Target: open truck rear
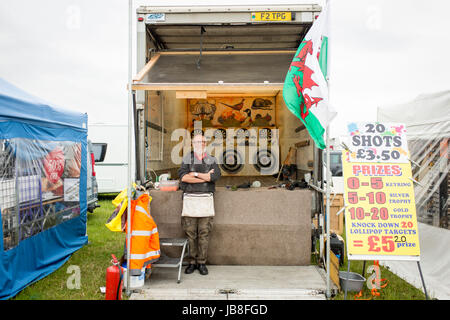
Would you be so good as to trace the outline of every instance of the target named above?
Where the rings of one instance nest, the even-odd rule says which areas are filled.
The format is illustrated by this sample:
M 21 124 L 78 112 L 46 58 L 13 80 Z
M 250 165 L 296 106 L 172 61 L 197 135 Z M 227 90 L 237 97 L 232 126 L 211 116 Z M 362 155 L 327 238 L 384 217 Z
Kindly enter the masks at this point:
M 194 130 L 202 130 L 207 137 L 209 149 L 219 161 L 222 177 L 216 185 L 214 230 L 211 235 L 208 264 L 220 265 L 310 266 L 311 248 L 311 224 L 313 215 L 320 211 L 316 194 L 309 188 L 296 188 L 292 190 L 280 187 L 281 183 L 301 181 L 305 174 L 311 174 L 315 182 L 320 178 L 321 156 L 303 125 L 286 107 L 282 95 L 284 79 L 297 48 L 321 10 L 320 5 L 305 5 L 261 6 L 158 7 L 144 6 L 137 8 L 137 72 L 132 85 L 134 99 L 136 151 L 136 178 L 140 181 L 155 180 L 154 176 L 169 172 L 175 180 L 182 156 L 189 151 L 190 141 Z M 151 190 L 151 212 L 157 223 L 161 237 L 185 237 L 180 224 L 182 191 L 170 192 Z M 260 182 L 260 188 L 240 188 L 236 191 L 229 187 L 255 183 Z

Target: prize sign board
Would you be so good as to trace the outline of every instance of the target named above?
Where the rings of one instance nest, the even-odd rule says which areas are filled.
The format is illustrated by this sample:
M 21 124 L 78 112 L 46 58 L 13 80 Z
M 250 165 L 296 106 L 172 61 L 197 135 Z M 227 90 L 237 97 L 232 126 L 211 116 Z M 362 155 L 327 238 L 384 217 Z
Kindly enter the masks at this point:
M 408 152 L 405 126 L 401 124 L 381 123 L 352 123 L 348 125 L 350 140 L 348 145 L 349 151 L 343 151 L 342 155 L 346 211 L 345 216 L 348 260 L 420 260 L 420 253 L 415 201 L 411 167 L 408 157 Z

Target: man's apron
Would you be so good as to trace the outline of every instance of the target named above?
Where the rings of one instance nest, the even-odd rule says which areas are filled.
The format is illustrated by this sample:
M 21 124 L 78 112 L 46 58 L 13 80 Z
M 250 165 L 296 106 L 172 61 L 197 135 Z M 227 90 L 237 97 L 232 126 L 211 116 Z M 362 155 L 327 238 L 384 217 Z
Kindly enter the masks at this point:
M 183 197 L 183 205 L 182 216 L 191 217 L 211 217 L 215 215 L 214 206 L 213 193 L 200 193 L 196 194 L 192 193 L 185 193 Z

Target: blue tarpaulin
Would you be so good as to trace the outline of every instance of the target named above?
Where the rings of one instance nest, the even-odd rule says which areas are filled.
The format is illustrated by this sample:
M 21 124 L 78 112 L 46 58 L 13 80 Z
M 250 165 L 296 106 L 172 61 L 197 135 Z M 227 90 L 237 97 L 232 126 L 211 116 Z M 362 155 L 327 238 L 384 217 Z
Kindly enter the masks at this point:
M 44 101 L 29 94 L 0 78 L 0 159 L 1 163 L 0 176 L 0 210 L 1 216 L 0 233 L 2 237 L 0 243 L 0 299 L 7 299 L 14 296 L 30 284 L 48 275 L 63 265 L 73 253 L 87 243 L 86 225 L 87 215 L 87 114 L 65 110 Z

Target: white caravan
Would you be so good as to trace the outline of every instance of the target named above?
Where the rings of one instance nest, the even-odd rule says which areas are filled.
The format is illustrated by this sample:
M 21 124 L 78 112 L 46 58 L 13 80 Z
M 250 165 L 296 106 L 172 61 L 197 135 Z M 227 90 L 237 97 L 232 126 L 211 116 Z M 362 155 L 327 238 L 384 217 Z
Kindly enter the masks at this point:
M 95 168 L 98 185 L 98 193 L 115 193 L 125 189 L 127 185 L 128 151 L 128 126 L 125 124 L 116 124 L 94 123 L 88 125 L 88 135 L 93 147 L 95 162 Z

